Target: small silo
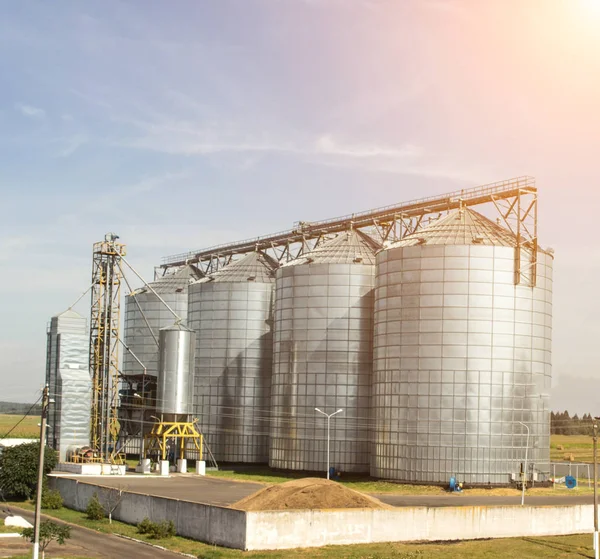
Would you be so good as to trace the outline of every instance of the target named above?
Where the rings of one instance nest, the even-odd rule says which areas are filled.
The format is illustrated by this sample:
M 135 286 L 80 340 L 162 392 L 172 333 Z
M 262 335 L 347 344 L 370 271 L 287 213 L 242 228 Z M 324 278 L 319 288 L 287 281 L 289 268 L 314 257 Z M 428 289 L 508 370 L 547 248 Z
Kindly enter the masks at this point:
M 374 436 L 371 475 L 381 478 L 418 482 L 447 483 L 450 477 L 473 484 L 506 484 L 524 461 L 527 439 L 524 424 L 530 429 L 528 461 L 536 470 L 549 471 L 549 397 L 551 373 L 552 255 L 539 250 L 536 269 L 530 266 L 531 252 L 524 248 L 520 253 L 525 277 L 520 285 L 515 285 L 516 236 L 469 208 L 453 212 L 379 253 L 377 257 L 377 284 L 375 302 L 374 366 L 372 393 Z
M 191 285 L 189 291 L 188 325 L 196 334 L 196 353 L 194 383 L 194 413 L 198 420 L 200 429 L 217 462 L 267 463 L 268 459 L 269 400 L 272 365 L 272 308 L 275 261 L 261 252 L 253 252 Z
M 164 418 L 165 416 L 173 420 L 184 421 L 192 413 L 193 389 L 193 371 L 195 352 L 195 335 L 193 331 L 180 324 L 175 324 L 159 331 L 159 357 L 157 387 L 157 413 Z
M 160 329 L 173 324 L 175 317 L 151 290 L 146 286 L 134 291 L 125 298 L 124 342 L 145 366 L 147 374 L 156 377 L 158 369 L 158 337 Z M 188 287 L 190 283 L 202 277 L 202 273 L 194 265 L 187 265 L 172 273 L 167 275 L 149 284 L 152 288 L 175 312 L 185 322 L 187 317 L 188 301 Z M 143 369 L 137 361 L 128 351 L 123 351 L 123 375 L 139 375 L 143 373 Z
M 369 472 L 369 436 L 370 390 L 372 367 L 373 294 L 375 278 L 375 252 L 379 247 L 372 238 L 358 231 L 349 230 L 326 242 L 306 255 L 283 266 L 277 272 L 274 335 L 274 355 L 271 397 L 271 419 L 270 466 L 289 470 L 321 471 L 326 468 L 326 419 L 314 409 L 330 414 L 339 409 L 344 411 L 331 420 L 331 466 L 344 472 Z

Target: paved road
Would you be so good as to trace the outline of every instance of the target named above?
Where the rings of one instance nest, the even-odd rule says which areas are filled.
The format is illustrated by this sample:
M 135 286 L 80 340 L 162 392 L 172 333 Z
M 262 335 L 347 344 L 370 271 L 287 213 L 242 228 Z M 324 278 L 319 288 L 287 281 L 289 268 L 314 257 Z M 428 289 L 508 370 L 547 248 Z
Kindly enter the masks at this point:
M 521 496 L 497 496 L 454 494 L 435 496 L 415 496 L 380 494 L 373 495 L 385 503 L 398 507 L 414 507 L 418 506 L 435 507 L 466 506 L 487 506 L 520 505 Z M 546 496 L 525 496 L 525 504 L 537 506 L 551 506 L 581 504 L 593 504 L 593 495 Z
M 108 534 L 100 533 L 89 529 L 71 526 L 71 537 L 65 546 L 60 546 L 55 543 L 50 544 L 45 556 L 63 556 L 67 553 L 81 557 L 97 558 L 158 559 L 182 559 L 180 555 L 121 538 Z M 11 506 L 12 513 L 22 516 L 33 524 L 33 513 Z M 20 542 L 21 549 L 13 548 L 13 551 L 21 553 L 31 548 L 30 544 L 24 547 L 21 539 Z M 0 543 L 0 558 L 2 555 L 2 546 L 4 542 L 8 545 L 7 541 L 3 539 Z M 5 517 L 5 513 L 0 513 L 0 516 Z M 57 519 L 52 520 L 62 525 Z M 48 518 L 44 514 L 42 518 Z M 13 541 L 11 545 L 18 543 Z
M 257 483 L 232 481 L 188 474 L 165 477 L 150 475 L 144 477 L 128 475 L 124 477 L 106 476 L 93 477 L 89 476 L 72 478 L 82 483 L 86 483 L 126 489 L 131 492 L 153 495 L 201 503 L 224 506 L 228 506 L 261 489 L 266 486 Z

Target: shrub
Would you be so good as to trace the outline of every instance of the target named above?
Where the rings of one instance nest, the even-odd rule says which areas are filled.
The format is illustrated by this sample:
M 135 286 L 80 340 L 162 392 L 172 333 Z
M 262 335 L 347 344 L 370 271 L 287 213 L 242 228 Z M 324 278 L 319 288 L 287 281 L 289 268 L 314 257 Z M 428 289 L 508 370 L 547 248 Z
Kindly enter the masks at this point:
M 89 501 L 85 513 L 88 519 L 93 520 L 99 520 L 103 519 L 106 515 L 105 511 L 99 501 L 96 493 L 95 492 Z
M 0 488 L 5 499 L 24 500 L 29 499 L 34 495 L 37 484 L 37 472 L 39 456 L 39 442 L 34 442 L 11 447 L 5 448 L 0 456 Z M 46 446 L 44 461 L 44 478 L 57 465 L 57 453 L 52 449 Z
M 39 543 L 43 558 L 45 550 L 52 541 L 56 541 L 60 545 L 64 545 L 66 540 L 70 538 L 70 526 L 55 523 L 49 520 L 45 520 L 40 523 L 39 538 Z M 20 533 L 23 538 L 33 543 L 34 541 L 34 527 L 30 528 L 24 528 Z
M 46 509 L 57 510 L 63 507 L 63 500 L 58 490 L 52 490 L 44 488 L 42 493 L 41 508 Z
M 144 518 L 144 520 L 137 525 L 138 533 L 147 535 L 150 539 L 166 539 L 176 535 L 175 526 L 172 521 L 154 522 L 150 521 L 148 518 Z

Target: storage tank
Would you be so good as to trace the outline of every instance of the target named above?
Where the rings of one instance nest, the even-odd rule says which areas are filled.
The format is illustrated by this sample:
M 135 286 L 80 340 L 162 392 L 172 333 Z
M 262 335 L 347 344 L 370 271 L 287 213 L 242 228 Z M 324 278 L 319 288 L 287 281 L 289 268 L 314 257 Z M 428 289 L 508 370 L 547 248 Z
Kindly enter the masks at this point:
M 159 361 L 157 391 L 157 412 L 162 415 L 190 415 L 192 411 L 192 404 L 193 370 L 195 354 L 195 333 L 190 329 L 180 324 L 175 324 L 159 331 Z
M 339 409 L 344 410 L 331 420 L 330 465 L 343 472 L 369 472 L 369 435 L 370 389 L 372 365 L 373 293 L 375 278 L 375 252 L 379 247 L 372 238 L 358 231 L 350 230 L 321 245 L 307 255 L 285 265 L 277 271 L 276 290 L 273 376 L 271 395 L 272 424 L 269 463 L 271 467 L 294 470 L 321 471 L 327 468 L 327 421 L 315 408 L 329 414 Z
M 194 383 L 194 412 L 206 441 L 217 462 L 267 463 L 268 459 L 268 419 L 272 364 L 272 307 L 275 261 L 262 252 L 253 252 L 190 286 L 188 324 L 196 333 L 196 353 Z
M 142 287 L 127 295 L 125 301 L 124 342 L 145 366 L 147 374 L 156 377 L 158 370 L 158 337 L 160 329 L 173 324 L 175 317 L 148 287 Z M 185 322 L 187 317 L 188 301 L 188 287 L 190 283 L 202 277 L 202 272 L 193 265 L 188 265 L 151 283 L 152 288 Z M 128 351 L 123 351 L 123 375 L 139 375 L 143 373 L 143 369 L 137 361 Z
M 89 367 L 89 333 L 86 319 L 74 311 L 68 310 L 51 318 L 47 333 L 47 349 L 46 382 L 49 388 L 50 398 L 47 417 L 48 427 L 48 445 L 58 451 L 59 461 L 64 462 L 70 450 L 90 444 L 90 405 L 92 390 Z
M 530 430 L 528 462 L 535 469 L 549 471 L 549 397 L 551 377 L 552 255 L 539 250 L 536 269 L 530 266 L 531 251 L 521 250 L 523 282 L 515 286 L 515 262 L 517 239 L 512 233 L 473 211 L 466 209 L 453 212 L 424 229 L 378 253 L 375 304 L 374 365 L 372 399 L 375 427 L 371 476 L 413 482 L 447 483 L 451 476 L 472 484 L 506 484 L 524 462 L 527 440 L 525 424 Z

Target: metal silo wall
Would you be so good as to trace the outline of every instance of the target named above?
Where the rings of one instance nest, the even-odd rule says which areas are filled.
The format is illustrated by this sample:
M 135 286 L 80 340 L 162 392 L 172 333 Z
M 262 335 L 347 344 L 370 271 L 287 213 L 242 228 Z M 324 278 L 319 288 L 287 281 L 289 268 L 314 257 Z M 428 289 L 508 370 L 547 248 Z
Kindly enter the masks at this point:
M 272 309 L 273 283 L 233 282 L 201 282 L 190 285 L 188 326 L 196 332 L 196 360 L 194 380 L 194 401 L 193 410 L 205 439 L 217 461 L 259 463 L 268 463 L 268 428 L 270 385 L 272 365 Z
M 157 411 L 161 414 L 181 414 L 188 415 L 192 413 L 193 372 L 195 352 L 195 335 L 193 331 L 179 327 L 161 330 L 159 336 L 159 369 L 157 391 Z
M 468 483 L 508 483 L 511 472 L 517 472 L 525 457 L 526 431 L 517 421 L 522 421 L 530 427 L 529 461 L 537 469 L 549 471 L 549 396 L 551 380 L 552 256 L 540 252 L 537 269 L 537 286 L 514 285 L 515 249 L 510 247 L 472 246 L 417 246 L 392 248 L 378 254 L 375 306 L 374 367 L 372 399 L 375 426 L 371 472 L 374 477 L 409 481 L 446 483 L 452 475 Z
M 158 347 L 148 328 L 133 295 L 128 295 L 125 300 L 124 342 L 145 366 L 149 375 L 158 376 L 158 362 L 159 356 Z M 135 296 L 157 340 L 159 336 L 159 329 L 172 325 L 176 319 L 173 315 L 151 291 L 140 293 Z M 160 293 L 161 298 L 186 322 L 188 306 L 188 295 L 186 291 L 179 293 Z M 143 369 L 128 351 L 123 351 L 123 375 L 143 374 Z
M 330 414 L 340 407 L 345 411 L 331 419 L 331 466 L 346 472 L 369 472 L 369 425 L 372 352 L 374 265 L 314 263 L 289 266 L 277 270 L 274 336 L 274 356 L 271 398 L 272 426 L 269 466 L 286 469 L 316 471 L 326 469 L 326 419 L 315 411 L 315 406 Z

